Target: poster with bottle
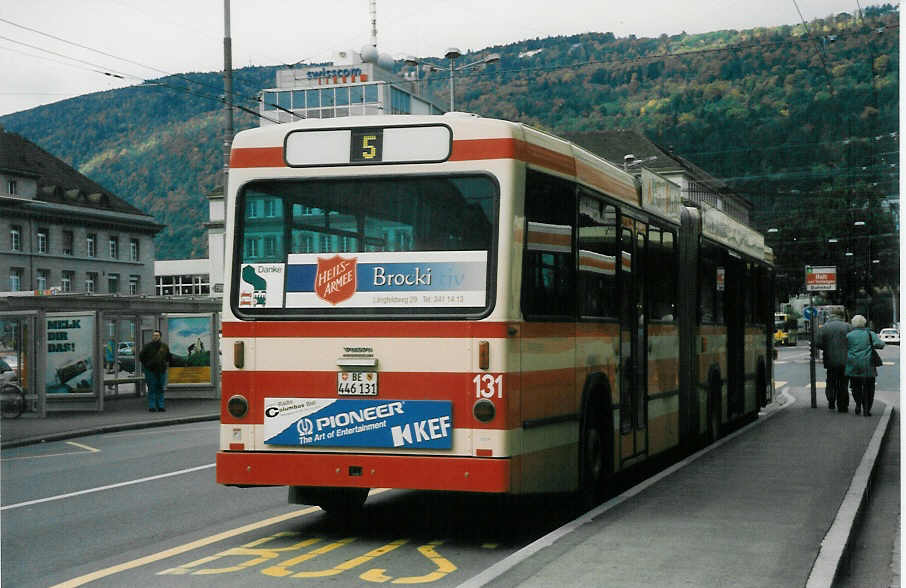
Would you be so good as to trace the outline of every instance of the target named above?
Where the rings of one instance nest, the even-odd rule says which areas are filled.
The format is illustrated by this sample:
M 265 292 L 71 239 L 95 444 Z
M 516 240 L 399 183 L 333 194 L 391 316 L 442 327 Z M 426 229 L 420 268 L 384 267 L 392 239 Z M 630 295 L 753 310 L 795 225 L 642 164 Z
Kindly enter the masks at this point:
M 93 343 L 95 339 L 96 317 L 94 313 L 55 313 L 46 315 L 47 348 L 46 353 L 46 392 L 52 394 L 93 393 L 93 385 L 95 362 Z

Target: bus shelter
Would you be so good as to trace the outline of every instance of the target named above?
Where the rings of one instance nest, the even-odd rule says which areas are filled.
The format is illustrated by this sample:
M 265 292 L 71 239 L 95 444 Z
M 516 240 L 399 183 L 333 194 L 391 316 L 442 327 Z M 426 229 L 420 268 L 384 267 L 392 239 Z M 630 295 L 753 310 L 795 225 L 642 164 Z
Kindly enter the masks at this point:
M 172 357 L 168 373 L 167 398 L 220 398 L 219 337 L 221 298 L 174 298 L 137 296 L 53 295 L 49 296 L 11 296 L 0 299 L 0 383 L 15 382 L 26 394 L 26 408 L 44 416 L 51 411 L 67 410 L 104 411 L 104 401 L 130 395 L 145 395 L 144 376 L 139 357 L 142 346 L 150 341 L 153 330 L 160 330 L 164 341 L 169 345 Z

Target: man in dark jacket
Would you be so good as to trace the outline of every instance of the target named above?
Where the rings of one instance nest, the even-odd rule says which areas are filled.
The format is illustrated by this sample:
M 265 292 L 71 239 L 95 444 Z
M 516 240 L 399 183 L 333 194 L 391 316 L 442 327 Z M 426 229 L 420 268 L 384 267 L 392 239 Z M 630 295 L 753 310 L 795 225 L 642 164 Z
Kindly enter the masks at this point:
M 148 393 L 149 412 L 165 411 L 164 402 L 164 389 L 166 385 L 168 367 L 170 359 L 170 353 L 167 344 L 161 341 L 161 331 L 155 330 L 152 335 L 152 341 L 143 346 L 139 356 L 144 372 Z
M 845 373 L 848 349 L 847 335 L 851 328 L 839 314 L 833 314 L 828 322 L 821 327 L 818 333 L 817 346 L 823 350 L 823 361 L 826 372 L 826 394 L 829 409 L 837 408 L 838 412 L 848 412 L 849 398 Z

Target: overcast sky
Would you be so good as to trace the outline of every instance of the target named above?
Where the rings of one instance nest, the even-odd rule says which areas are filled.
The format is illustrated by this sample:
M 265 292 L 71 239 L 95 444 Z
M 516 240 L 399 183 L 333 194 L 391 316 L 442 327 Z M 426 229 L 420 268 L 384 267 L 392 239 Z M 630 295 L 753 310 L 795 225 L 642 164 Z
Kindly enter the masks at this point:
M 0 116 L 83 94 L 115 88 L 174 73 L 219 71 L 223 68 L 224 0 L 5 0 L 0 3 Z M 399 59 L 402 55 L 442 56 L 450 46 L 465 51 L 541 37 L 589 32 L 612 32 L 619 37 L 702 32 L 800 23 L 798 7 L 806 21 L 842 12 L 856 13 L 860 1 L 863 7 L 880 3 L 867 0 L 561 0 L 377 0 L 378 50 Z M 311 62 L 327 61 L 336 50 L 358 50 L 370 40 L 369 0 L 231 0 L 232 66 L 291 64 L 304 59 Z M 103 73 L 122 75 L 125 81 Z

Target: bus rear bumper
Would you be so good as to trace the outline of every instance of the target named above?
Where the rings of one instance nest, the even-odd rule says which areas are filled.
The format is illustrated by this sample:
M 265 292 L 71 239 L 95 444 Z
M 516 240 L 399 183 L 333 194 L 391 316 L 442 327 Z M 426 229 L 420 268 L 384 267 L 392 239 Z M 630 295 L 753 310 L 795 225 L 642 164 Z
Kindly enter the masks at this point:
M 239 486 L 306 486 L 392 488 L 498 493 L 511 492 L 511 471 L 514 466 L 511 459 L 397 455 L 304 453 L 221 451 L 216 454 L 216 480 L 219 484 Z

